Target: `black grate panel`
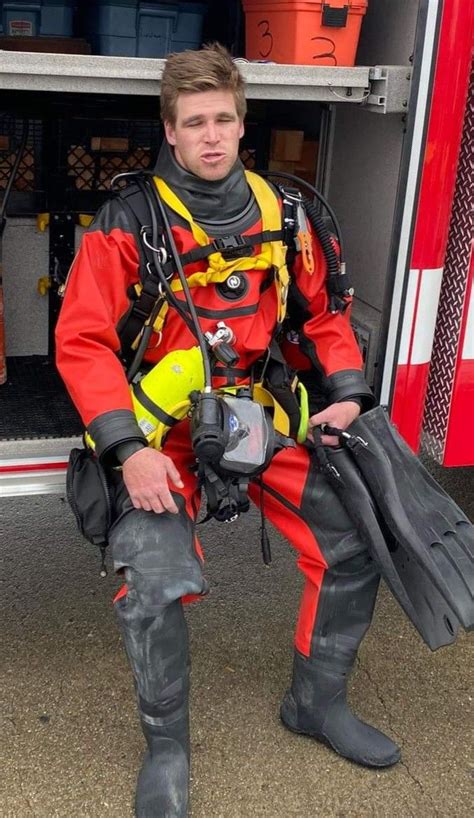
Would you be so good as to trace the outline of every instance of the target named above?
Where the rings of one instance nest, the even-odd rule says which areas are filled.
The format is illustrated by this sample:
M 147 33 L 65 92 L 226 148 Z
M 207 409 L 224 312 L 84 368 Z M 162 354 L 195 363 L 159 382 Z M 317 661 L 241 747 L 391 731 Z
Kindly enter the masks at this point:
M 62 381 L 52 361 L 45 356 L 25 356 L 7 358 L 7 382 L 0 387 L 0 439 L 6 440 L 19 439 L 32 439 L 75 436 L 82 433 L 83 427 L 80 419 L 66 391 Z
M 257 167 L 256 156 L 256 149 L 252 148 L 243 148 L 240 152 L 240 158 L 244 166 L 248 170 L 253 170 Z
M 42 123 L 37 120 L 30 120 L 28 124 L 28 135 L 25 148 L 13 185 L 13 190 L 25 192 L 37 191 L 40 187 L 39 171 L 41 156 L 42 130 Z M 5 191 L 22 140 L 23 120 L 4 114 L 0 119 L 0 191 Z
M 155 161 L 160 140 L 160 126 L 158 121 L 105 120 L 85 120 L 77 119 L 70 122 L 65 121 L 61 123 L 60 139 L 67 155 L 67 175 L 72 178 L 75 189 L 82 191 L 109 191 L 112 178 L 119 173 L 150 168 Z

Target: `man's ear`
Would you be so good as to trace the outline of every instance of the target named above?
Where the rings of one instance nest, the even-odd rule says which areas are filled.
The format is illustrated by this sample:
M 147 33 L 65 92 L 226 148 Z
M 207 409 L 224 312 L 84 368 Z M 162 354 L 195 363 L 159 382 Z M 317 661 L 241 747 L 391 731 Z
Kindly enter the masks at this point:
M 175 129 L 169 121 L 165 121 L 164 124 L 165 135 L 168 142 L 172 146 L 176 145 L 176 136 Z
M 239 139 L 240 139 L 244 136 L 245 130 L 244 122 L 245 121 L 241 120 L 239 132 Z

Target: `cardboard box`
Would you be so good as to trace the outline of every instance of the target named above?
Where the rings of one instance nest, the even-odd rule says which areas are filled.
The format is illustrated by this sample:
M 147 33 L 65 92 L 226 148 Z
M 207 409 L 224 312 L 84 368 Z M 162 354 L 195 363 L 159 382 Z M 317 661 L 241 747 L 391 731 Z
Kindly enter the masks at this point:
M 312 184 L 315 183 L 317 164 L 319 143 L 311 140 L 307 140 L 303 142 L 300 159 L 297 161 L 287 161 L 270 159 L 268 163 L 268 170 L 278 173 L 279 172 L 289 173 L 298 176 Z
M 270 158 L 277 161 L 291 162 L 295 162 L 300 160 L 302 152 L 304 137 L 304 132 L 295 130 L 283 130 L 273 129 L 271 135 L 271 143 Z
M 317 141 L 305 140 L 302 145 L 301 158 L 295 163 L 305 169 L 316 169 L 319 144 Z
M 115 137 L 91 137 L 91 150 L 93 151 L 119 153 L 127 153 L 129 150 L 129 141 L 127 138 Z
M 295 172 L 295 162 L 287 162 L 278 160 L 270 159 L 268 163 L 268 170 L 275 172 L 284 172 L 294 174 Z
M 301 157 L 299 161 L 295 163 L 295 174 L 299 176 L 314 185 L 316 174 L 319 144 L 317 141 L 305 140 L 302 147 Z

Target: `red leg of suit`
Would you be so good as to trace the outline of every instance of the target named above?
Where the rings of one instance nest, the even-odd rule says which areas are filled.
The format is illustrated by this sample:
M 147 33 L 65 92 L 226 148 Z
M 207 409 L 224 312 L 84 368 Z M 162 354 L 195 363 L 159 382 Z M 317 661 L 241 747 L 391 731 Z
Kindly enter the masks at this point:
M 302 655 L 307 656 L 314 653 L 319 640 L 315 638 L 315 628 L 324 580 L 328 569 L 360 553 L 362 545 L 354 534 L 353 527 L 330 488 L 313 467 L 308 451 L 304 446 L 282 450 L 275 458 L 263 476 L 263 491 L 264 514 L 287 539 L 298 552 L 298 566 L 306 578 L 295 635 L 295 646 Z M 182 477 L 185 487 L 180 492 L 186 500 L 186 510 L 192 519 L 196 519 L 199 510 L 200 496 L 194 471 L 195 459 L 191 449 L 188 423 L 182 423 L 169 433 L 164 449 L 165 453 L 172 458 Z M 251 484 L 249 491 L 251 499 L 260 507 L 262 493 L 259 485 Z M 202 559 L 203 553 L 198 539 L 195 535 L 195 549 Z M 183 601 L 192 601 L 196 597 L 185 597 Z
M 326 628 L 320 611 L 325 607 L 325 616 L 331 618 L 330 609 L 334 595 L 331 589 L 336 583 L 339 594 L 343 593 L 339 572 L 347 573 L 349 561 L 367 552 L 346 512 L 328 483 L 314 468 L 307 449 L 299 445 L 294 449 L 283 449 L 274 459 L 262 477 L 263 493 L 258 485 L 251 486 L 250 496 L 259 507 L 263 496 L 264 514 L 287 539 L 298 552 L 298 565 L 306 578 L 295 636 L 295 647 L 304 656 L 319 656 L 324 648 L 324 632 Z M 348 587 L 349 597 L 357 589 Z
M 306 578 L 295 636 L 295 646 L 305 656 L 309 656 L 311 637 L 315 623 L 319 596 L 325 572 L 328 566 L 310 522 L 302 518 L 301 510 L 302 499 L 311 465 L 307 450 L 301 445 L 294 449 L 285 449 L 276 456 L 263 476 L 264 490 L 263 494 L 264 514 L 299 553 L 297 563 Z M 259 486 L 251 485 L 249 493 L 251 498 L 260 508 L 262 497 L 262 493 Z

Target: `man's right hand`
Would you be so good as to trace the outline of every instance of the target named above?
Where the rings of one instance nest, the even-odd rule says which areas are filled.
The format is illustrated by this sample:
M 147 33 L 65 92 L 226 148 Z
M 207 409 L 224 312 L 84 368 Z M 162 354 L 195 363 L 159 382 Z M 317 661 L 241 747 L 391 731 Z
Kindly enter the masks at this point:
M 178 509 L 171 494 L 168 483 L 169 479 L 177 488 L 183 488 L 184 486 L 179 473 L 171 459 L 161 452 L 150 447 L 146 447 L 136 452 L 126 459 L 122 467 L 123 478 L 134 507 L 138 509 L 151 510 L 159 514 L 167 511 L 178 514 Z

